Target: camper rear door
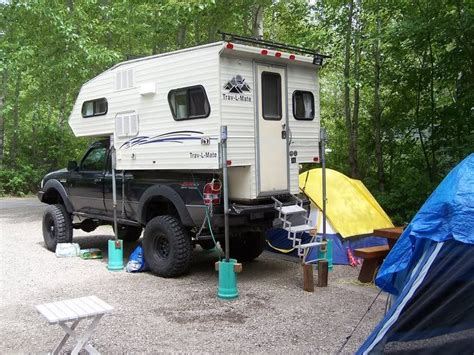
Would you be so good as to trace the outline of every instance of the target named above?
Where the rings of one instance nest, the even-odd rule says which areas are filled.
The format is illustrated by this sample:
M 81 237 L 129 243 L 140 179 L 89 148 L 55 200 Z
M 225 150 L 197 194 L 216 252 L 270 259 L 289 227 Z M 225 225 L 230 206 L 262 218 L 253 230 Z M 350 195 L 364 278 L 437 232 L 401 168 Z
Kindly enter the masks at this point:
M 283 67 L 259 64 L 256 69 L 258 84 L 257 104 L 258 104 L 257 124 L 258 170 L 257 168 L 258 180 L 257 178 L 259 195 L 267 195 L 288 192 L 288 180 L 287 123 L 287 116 L 286 69 Z

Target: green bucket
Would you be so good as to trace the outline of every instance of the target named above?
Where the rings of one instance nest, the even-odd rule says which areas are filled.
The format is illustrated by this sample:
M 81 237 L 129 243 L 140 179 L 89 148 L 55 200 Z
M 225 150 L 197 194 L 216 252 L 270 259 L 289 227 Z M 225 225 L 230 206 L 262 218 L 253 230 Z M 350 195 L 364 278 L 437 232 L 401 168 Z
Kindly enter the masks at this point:
M 108 269 L 111 271 L 119 271 L 123 269 L 124 268 L 123 259 L 123 241 L 121 240 L 109 240 L 108 243 Z
M 230 259 L 227 261 L 223 260 L 218 262 L 219 266 L 219 271 L 218 297 L 222 299 L 233 299 L 238 297 L 237 280 L 236 274 L 234 270 L 234 266 L 238 261 L 234 259 Z

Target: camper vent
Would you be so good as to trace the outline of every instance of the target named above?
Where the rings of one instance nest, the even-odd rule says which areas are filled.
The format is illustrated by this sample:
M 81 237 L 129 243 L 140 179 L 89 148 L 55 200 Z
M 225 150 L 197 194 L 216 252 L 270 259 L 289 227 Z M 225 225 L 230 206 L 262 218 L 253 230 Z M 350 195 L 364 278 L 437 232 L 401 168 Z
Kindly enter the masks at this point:
M 121 113 L 117 114 L 115 122 L 115 132 L 117 137 L 121 138 L 135 136 L 138 134 L 138 115 L 134 112 L 127 112 L 125 113 Z
M 117 72 L 116 74 L 115 81 L 115 89 L 117 90 L 121 90 L 131 88 L 133 87 L 133 69 L 125 69 L 127 70 L 122 70 Z

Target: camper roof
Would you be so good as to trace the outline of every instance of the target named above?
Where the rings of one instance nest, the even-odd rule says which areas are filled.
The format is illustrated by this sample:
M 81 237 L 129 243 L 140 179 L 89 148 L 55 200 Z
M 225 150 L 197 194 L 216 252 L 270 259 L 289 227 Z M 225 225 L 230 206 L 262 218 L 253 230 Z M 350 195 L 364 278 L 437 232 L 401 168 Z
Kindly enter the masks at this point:
M 212 47 L 221 47 L 219 53 L 226 55 L 232 55 L 260 60 L 277 64 L 285 64 L 292 63 L 304 66 L 322 67 L 324 58 L 330 58 L 330 56 L 317 53 L 316 51 L 300 47 L 262 40 L 253 39 L 250 37 L 246 37 L 221 33 L 225 40 L 217 42 L 202 45 L 154 55 L 132 59 L 118 63 L 85 83 L 92 81 L 105 74 L 121 66 L 127 65 L 159 58 Z M 285 53 L 282 49 L 288 50 Z
M 215 46 L 222 46 L 226 54 L 232 51 L 246 53 L 252 55 L 262 55 L 268 58 L 274 57 L 278 60 L 287 60 L 304 62 L 319 66 L 323 65 L 323 59 L 330 58 L 330 56 L 318 53 L 316 51 L 300 47 L 262 40 L 258 40 L 246 37 L 232 35 L 228 38 L 223 36 L 223 41 L 216 42 L 169 52 L 143 57 L 133 59 L 121 62 L 108 69 L 112 70 L 123 65 L 129 64 L 182 53 Z

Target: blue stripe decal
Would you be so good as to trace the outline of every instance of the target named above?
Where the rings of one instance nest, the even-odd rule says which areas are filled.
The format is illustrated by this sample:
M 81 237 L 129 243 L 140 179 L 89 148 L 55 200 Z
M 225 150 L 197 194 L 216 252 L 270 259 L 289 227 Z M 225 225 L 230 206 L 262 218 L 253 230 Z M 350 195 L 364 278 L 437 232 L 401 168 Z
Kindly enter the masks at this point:
M 141 136 L 135 137 L 127 141 L 121 145 L 119 149 L 128 149 L 134 146 L 141 145 L 145 145 L 155 143 L 160 143 L 169 142 L 173 143 L 182 144 L 187 140 L 201 140 L 204 133 L 199 131 L 174 131 L 150 137 L 148 136 Z M 208 138 L 211 140 L 217 140 L 217 138 Z

